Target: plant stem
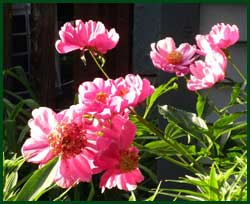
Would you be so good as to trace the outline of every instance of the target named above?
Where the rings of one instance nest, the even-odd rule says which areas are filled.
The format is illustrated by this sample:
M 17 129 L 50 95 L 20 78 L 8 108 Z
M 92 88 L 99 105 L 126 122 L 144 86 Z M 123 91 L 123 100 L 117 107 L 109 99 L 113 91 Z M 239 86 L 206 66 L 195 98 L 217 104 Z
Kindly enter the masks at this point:
M 90 188 L 91 188 L 88 196 L 87 201 L 92 201 L 95 194 L 95 190 L 94 185 L 92 180 L 90 183 Z
M 241 72 L 237 65 L 234 63 L 233 62 L 230 56 L 229 55 L 228 60 L 231 64 L 235 70 L 237 72 L 244 82 L 245 84 L 246 82 L 246 78 L 245 77 Z
M 191 155 L 187 152 L 185 148 L 184 148 L 178 143 L 172 140 L 168 139 L 165 138 L 164 135 L 163 131 L 158 128 L 155 127 L 150 123 L 142 117 L 139 115 L 138 115 L 136 111 L 132 109 L 130 109 L 135 115 L 141 123 L 145 125 L 157 136 L 161 139 L 163 140 L 174 149 L 178 152 L 186 157 L 191 163 L 191 165 L 196 165 L 197 167 L 198 168 L 203 171 L 204 170 Z M 172 158 L 168 157 L 169 162 L 171 160 L 174 164 L 180 165 L 181 162 L 179 162 L 175 160 L 175 163 Z M 178 164 L 176 163 L 178 162 Z
M 148 148 L 147 148 L 140 144 L 134 142 L 135 146 L 137 146 L 141 151 L 145 151 L 151 153 L 151 154 L 155 154 L 174 164 L 178 166 L 182 167 L 194 173 L 198 173 L 201 171 L 199 171 L 195 168 L 187 163 L 183 158 L 181 160 L 186 162 L 181 162 L 175 159 L 170 157 L 171 156 L 163 155 L 159 155 L 159 152 L 157 152 Z M 178 158 L 180 158 L 179 156 Z
M 91 50 L 89 50 L 89 52 L 91 56 L 95 62 L 98 67 L 107 79 L 111 79 L 110 78 L 99 63 Z

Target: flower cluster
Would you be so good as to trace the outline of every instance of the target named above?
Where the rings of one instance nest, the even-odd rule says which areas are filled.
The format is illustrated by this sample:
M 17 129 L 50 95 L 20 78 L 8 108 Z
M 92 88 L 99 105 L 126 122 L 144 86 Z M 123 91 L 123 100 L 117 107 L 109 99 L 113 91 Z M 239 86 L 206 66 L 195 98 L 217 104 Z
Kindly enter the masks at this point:
M 224 79 L 225 78 L 227 63 L 227 57 L 225 54 L 225 49 L 236 43 L 239 39 L 239 30 L 237 26 L 222 23 L 214 25 L 208 35 L 196 35 L 196 41 L 197 45 L 191 45 L 187 43 L 182 43 L 177 49 L 174 41 L 171 37 L 168 37 L 155 43 L 151 43 L 151 49 L 150 56 L 155 67 L 167 72 L 174 73 L 178 76 L 182 76 L 190 74 L 190 78 L 187 82 L 187 88 L 192 91 L 209 88 L 213 86 L 216 83 Z M 205 57 L 205 60 L 195 60 L 200 57 Z
M 55 157 L 59 157 L 58 161 L 55 167 L 56 171 L 54 182 L 61 187 L 66 188 L 70 187 L 80 182 L 90 182 L 93 174 L 104 172 L 100 181 L 100 187 L 103 191 L 107 188 L 112 188 L 116 186 L 120 189 L 129 191 L 134 190 L 137 186 L 144 178 L 138 167 L 139 155 L 138 149 L 132 144 L 136 131 L 136 127 L 129 119 L 128 115 L 135 107 L 153 93 L 154 88 L 147 79 L 143 79 L 138 75 L 128 74 L 127 76 L 114 79 L 108 79 L 96 78 L 92 81 L 83 82 L 79 87 L 79 94 L 78 92 L 79 103 L 71 106 L 67 109 L 57 113 L 47 107 L 43 107 L 33 110 L 32 114 L 33 118 L 28 122 L 31 137 L 26 140 L 22 148 L 22 155 L 27 161 L 40 164 L 40 167 Z M 59 53 L 66 53 L 78 49 L 85 51 L 90 49 L 96 53 L 105 53 L 116 46 L 119 36 L 114 29 L 108 31 L 101 22 L 88 21 L 84 23 L 80 20 L 75 20 L 76 28 L 69 23 L 64 24 L 59 34 L 61 39 L 56 42 L 56 48 Z
M 109 118 L 113 114 L 121 114 L 123 115 L 129 111 L 129 107 L 135 107 L 139 103 L 145 100 L 148 96 L 152 94 L 155 88 L 149 84 L 151 83 L 146 79 L 141 79 L 139 75 L 127 74 L 125 78 L 121 77 L 114 80 L 110 79 L 106 80 L 106 81 L 101 78 L 97 78 L 92 81 L 94 82 L 83 82 L 79 87 L 79 103 L 86 104 L 89 108 L 89 112 L 93 112 L 96 115 L 108 116 Z
M 67 188 L 79 182 L 89 182 L 93 174 L 99 173 L 105 170 L 100 182 L 100 186 L 104 192 L 105 187 L 110 188 L 116 186 L 120 189 L 125 190 L 135 190 L 136 184 L 144 180 L 138 167 L 138 163 L 139 157 L 137 148 L 132 146 L 133 139 L 135 135 L 136 129 L 135 125 L 129 121 L 128 116 L 130 110 L 152 93 L 154 89 L 146 79 L 142 79 L 137 75 L 128 74 L 125 79 L 119 78 L 115 80 L 109 79 L 105 81 L 97 77 L 93 82 L 85 82 L 80 85 L 79 90 L 79 104 L 72 105 L 69 109 L 56 113 L 49 108 L 43 107 L 33 110 L 32 115 L 33 117 L 28 124 L 31 130 L 31 138 L 27 139 L 22 148 L 22 153 L 25 159 L 30 162 L 38 163 L 42 166 L 55 157 L 59 156 L 59 160 L 56 167 L 57 171 L 54 181 L 61 187 Z
M 90 182 L 94 174 L 103 173 L 99 185 L 102 191 L 115 187 L 129 191 L 136 189 L 138 183 L 142 182 L 144 178 L 138 167 L 139 157 L 139 150 L 132 144 L 136 133 L 136 127 L 129 119 L 129 115 L 134 108 L 154 92 L 154 88 L 147 79 L 143 79 L 138 75 L 131 74 L 115 79 L 111 79 L 103 72 L 108 79 L 96 78 L 92 81 L 86 81 L 80 84 L 78 91 L 78 103 L 58 113 L 47 107 L 41 107 L 32 111 L 32 117 L 28 122 L 31 137 L 26 140 L 22 147 L 22 155 L 29 162 L 37 163 L 41 167 L 54 158 L 58 157 L 55 169 L 54 182 L 64 188 L 68 188 L 80 182 Z M 174 73 L 178 76 L 184 76 L 190 73 L 190 78 L 187 82 L 188 89 L 192 91 L 211 87 L 217 82 L 224 79 L 226 71 L 227 59 L 224 50 L 238 41 L 239 37 L 239 31 L 237 27 L 221 23 L 213 27 L 209 34 L 196 36 L 197 45 L 191 45 L 183 42 L 177 49 L 173 39 L 169 37 L 151 44 L 150 56 L 155 67 L 167 72 Z M 95 57 L 103 54 L 115 47 L 120 37 L 113 28 L 109 32 L 101 22 L 95 22 L 91 20 L 85 23 L 80 20 L 75 20 L 75 27 L 69 23 L 65 23 L 59 32 L 60 40 L 56 41 L 55 46 L 59 53 L 66 53 L 80 49 L 83 55 L 85 51 L 90 51 L 98 66 L 102 70 Z M 204 60 L 197 59 L 204 56 Z

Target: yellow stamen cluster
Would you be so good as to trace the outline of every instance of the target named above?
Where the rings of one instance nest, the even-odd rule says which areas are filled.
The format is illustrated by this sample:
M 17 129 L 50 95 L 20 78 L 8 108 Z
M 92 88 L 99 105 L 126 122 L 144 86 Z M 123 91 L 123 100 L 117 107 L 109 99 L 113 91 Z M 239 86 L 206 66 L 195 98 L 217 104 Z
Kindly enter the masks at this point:
M 166 57 L 167 62 L 170 64 L 177 65 L 181 63 L 183 59 L 183 55 L 179 52 L 177 51 L 173 51 L 169 53 L 168 54 Z
M 81 153 L 83 149 L 86 145 L 86 138 L 84 129 L 75 123 L 63 123 L 63 122 L 58 124 L 56 128 L 52 131 L 50 133 L 48 137 L 48 141 L 50 146 L 53 150 L 53 153 L 57 155 L 61 153 L 64 157 L 69 158 Z

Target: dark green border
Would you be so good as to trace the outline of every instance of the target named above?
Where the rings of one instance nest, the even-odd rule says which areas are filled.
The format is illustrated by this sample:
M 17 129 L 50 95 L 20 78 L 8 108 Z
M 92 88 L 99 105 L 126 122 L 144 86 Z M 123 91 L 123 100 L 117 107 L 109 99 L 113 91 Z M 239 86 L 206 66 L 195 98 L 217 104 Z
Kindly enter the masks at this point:
M 0 81 L 0 95 L 3 99 L 3 76 L 2 78 L 3 63 L 3 5 L 5 3 L 85 3 L 144 3 L 235 3 L 240 4 L 238 3 L 243 3 L 247 4 L 247 36 L 250 34 L 249 29 L 250 9 L 250 0 L 207 0 L 147 0 L 97 0 L 70 0 L 72 1 L 64 0 L 58 0 L 54 1 L 48 0 L 29 0 L 25 1 L 17 0 L 3 0 L 0 4 L 0 54 L 0 64 L 1 68 Z M 94 204 L 107 203 L 118 203 L 124 204 L 129 202 L 127 201 L 54 201 L 53 203 L 59 204 L 62 203 L 68 204 L 69 203 L 89 203 Z M 3 131 L 3 123 L 2 125 L 3 117 L 3 104 L 1 99 L 0 110 L 1 119 L 0 126 L 0 148 L 3 149 L 2 143 Z M 248 71 L 250 65 L 249 61 L 250 57 L 250 43 L 248 38 L 247 45 L 247 81 L 250 81 L 250 71 Z M 152 202 L 140 201 L 136 201 L 136 203 L 152 203 L 156 204 L 169 203 L 175 203 L 172 201 L 156 201 Z M 248 134 L 247 143 L 247 150 L 249 150 L 250 144 L 249 133 L 250 135 L 250 128 L 248 124 L 247 127 L 247 136 Z M 195 203 L 225 203 L 225 201 L 204 201 L 200 202 L 195 200 Z M 23 201 L 4 201 L 3 203 L 23 204 L 27 202 Z M 53 202 L 47 201 L 29 201 L 29 203 L 51 203 Z M 243 203 L 247 203 L 247 201 L 227 201 L 233 204 Z M 250 88 L 249 84 L 247 84 L 247 100 L 249 103 L 249 97 Z M 178 203 L 183 203 L 181 204 L 190 203 L 190 201 L 176 201 Z M 0 158 L 1 161 L 0 172 L 2 172 L 2 152 Z M 2 201 L 2 197 L 3 191 L 0 191 L 0 202 Z M 248 122 L 250 117 L 247 109 L 247 124 Z M 249 164 L 249 158 L 250 154 L 249 151 L 247 152 L 248 164 Z M 2 188 L 2 176 L 0 176 L 0 183 Z M 250 201 L 250 194 L 248 189 L 248 201 Z M 249 166 L 247 168 L 249 173 L 250 169 Z M 249 190 L 249 186 L 247 183 L 248 188 Z M 249 107 L 249 104 L 246 105 Z M 249 175 L 248 178 L 249 181 Z
M 249 133 L 250 135 L 249 118 L 250 118 L 249 114 L 249 103 L 250 95 L 249 97 L 250 89 L 249 91 L 250 87 L 249 83 L 250 79 L 250 73 L 249 69 L 250 63 L 250 48 L 249 37 L 247 37 L 247 83 L 248 81 L 247 86 L 247 172 L 249 172 L 250 170 L 249 165 L 250 151 L 249 153 L 250 143 L 249 145 L 250 140 Z M 250 32 L 249 33 L 250 25 L 250 20 L 249 22 L 250 16 L 250 1 L 248 1 L 247 10 L 247 36 L 249 36 Z M 250 201 L 249 184 L 249 174 L 247 174 L 247 184 L 248 192 L 247 190 L 248 195 L 247 196 L 247 200 Z
M 0 4 L 0 68 L 1 66 L 0 71 L 1 71 L 0 76 L 0 93 L 1 99 L 3 98 L 3 78 L 2 74 L 3 66 L 3 6 L 4 5 Z M 1 100 L 0 107 L 0 142 L 0 148 L 2 151 L 3 147 L 2 145 L 3 137 L 3 122 L 2 124 L 3 118 L 3 104 L 2 100 Z M 1 174 L 0 181 L 0 186 L 2 190 L 3 183 L 2 185 L 2 173 L 3 171 L 2 166 L 3 162 L 2 153 L 1 151 L 0 161 L 0 170 Z M 3 191 L 1 191 L 0 193 L 0 197 L 2 201 L 3 194 Z
M 238 3 L 250 3 L 250 1 L 248 0 L 25 0 L 27 1 L 19 0 L 2 0 L 2 3 Z

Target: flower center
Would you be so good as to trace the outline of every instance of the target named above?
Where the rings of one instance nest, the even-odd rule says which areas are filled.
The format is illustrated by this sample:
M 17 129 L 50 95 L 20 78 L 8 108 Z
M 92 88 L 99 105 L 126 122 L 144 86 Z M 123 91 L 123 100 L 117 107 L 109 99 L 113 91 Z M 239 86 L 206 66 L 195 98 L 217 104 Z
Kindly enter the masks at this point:
M 121 153 L 120 161 L 119 165 L 120 163 L 120 170 L 123 172 L 128 172 L 132 170 L 133 170 L 138 167 L 138 162 L 139 156 L 137 155 L 138 154 L 132 151 L 126 150 Z
M 53 150 L 53 153 L 57 155 L 61 153 L 64 157 L 69 158 L 81 153 L 83 149 L 86 145 L 86 138 L 84 129 L 75 123 L 65 123 L 63 122 L 58 124 L 56 128 L 52 131 L 50 133 L 48 137 L 48 141 Z
M 123 97 L 129 92 L 129 90 L 125 88 L 118 90 L 117 95 Z
M 96 95 L 96 100 L 103 103 L 107 103 L 106 102 L 108 95 L 107 93 L 103 92 L 98 92 Z
M 175 65 L 177 65 L 181 63 L 183 59 L 183 55 L 179 52 L 177 51 L 173 51 L 167 55 L 166 59 L 168 63 Z

